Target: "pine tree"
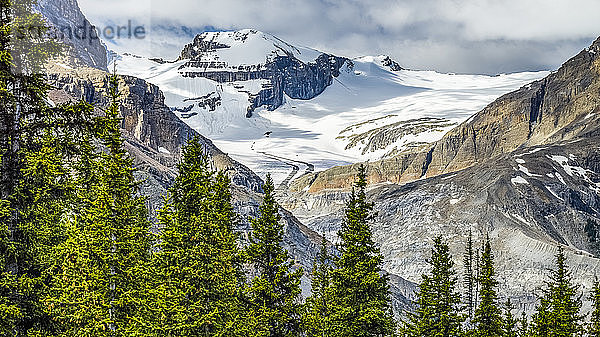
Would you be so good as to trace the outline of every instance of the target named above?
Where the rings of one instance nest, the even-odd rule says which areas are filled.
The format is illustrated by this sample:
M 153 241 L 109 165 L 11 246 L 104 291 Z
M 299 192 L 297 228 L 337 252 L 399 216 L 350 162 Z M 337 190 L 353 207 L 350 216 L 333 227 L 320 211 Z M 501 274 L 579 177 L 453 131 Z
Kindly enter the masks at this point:
M 463 260 L 464 262 L 464 277 L 465 297 L 465 301 L 468 319 L 472 319 L 473 311 L 475 307 L 474 300 L 474 284 L 476 281 L 474 277 L 473 269 L 474 255 L 472 237 L 472 232 L 469 228 L 469 232 Z
M 366 168 L 361 164 L 358 173 L 358 177 L 349 200 L 346 205 L 342 227 L 338 233 L 341 242 L 339 245 L 340 257 L 335 259 L 335 267 L 332 272 L 332 293 L 335 309 L 332 317 L 334 336 L 382 336 L 391 335 L 395 329 L 395 324 L 391 311 L 388 278 L 382 269 L 383 257 L 373 239 L 370 224 L 375 219 L 374 204 L 368 202 L 366 195 Z
M 590 299 L 592 303 L 592 310 L 587 332 L 590 337 L 600 337 L 600 282 L 596 279 L 593 286 L 592 291 L 590 295 Z
M 331 295 L 331 280 L 332 258 L 329 254 L 325 237 L 323 237 L 320 251 L 315 260 L 312 275 L 312 295 L 306 301 L 306 311 L 304 320 L 305 330 L 308 337 L 326 337 L 333 336 L 331 326 L 331 322 L 332 308 L 331 304 L 332 300 Z
M 501 311 L 498 304 L 498 297 L 495 289 L 498 284 L 495 278 L 493 259 L 489 237 L 485 243 L 481 258 L 481 264 L 478 282 L 480 286 L 479 293 L 479 303 L 474 313 L 473 323 L 474 323 L 477 336 L 486 337 L 500 336 L 502 333 L 502 320 Z
M 461 308 L 460 294 L 456 290 L 457 277 L 453 268 L 454 264 L 447 245 L 440 236 L 434 239 L 431 259 L 427 261 L 431 267 L 429 274 L 423 274 L 415 302 L 415 311 L 407 313 L 408 319 L 405 323 L 404 330 L 406 335 L 410 337 L 436 336 L 445 337 L 452 337 L 461 336 L 461 325 L 465 318 L 460 314 Z
M 170 198 L 159 217 L 162 228 L 157 252 L 153 258 L 155 274 L 151 283 L 153 287 L 150 298 L 155 304 L 151 306 L 150 329 L 156 336 L 238 336 L 244 334 L 241 330 L 243 322 L 242 317 L 243 304 L 241 300 L 242 280 L 242 263 L 238 242 L 238 236 L 234 231 L 236 217 L 232 206 L 229 180 L 222 172 L 216 173 L 210 169 L 208 159 L 199 140 L 195 138 L 190 140 L 184 149 L 183 161 L 178 166 L 179 174 L 170 192 Z
M 301 330 L 300 280 L 302 273 L 301 269 L 293 270 L 293 262 L 290 258 L 288 252 L 281 246 L 283 239 L 284 230 L 279 212 L 279 207 L 274 198 L 274 187 L 271 177 L 267 176 L 263 189 L 264 193 L 263 201 L 259 209 L 260 217 L 251 219 L 252 231 L 249 237 L 250 244 L 247 249 L 247 256 L 256 276 L 252 279 L 247 292 L 251 303 L 250 314 L 254 326 L 253 333 L 260 336 L 283 337 L 300 336 Z
M 581 321 L 583 317 L 579 313 L 582 305 L 581 294 L 578 294 L 579 286 L 573 284 L 571 275 L 566 266 L 566 258 L 560 245 L 556 257 L 556 269 L 552 271 L 551 277 L 544 290 L 544 295 L 541 299 L 532 318 L 532 335 L 538 337 L 570 337 L 581 332 Z
M 514 310 L 514 307 L 509 298 L 504 305 L 504 311 L 502 323 L 503 323 L 502 334 L 503 337 L 518 337 L 519 335 L 518 329 L 517 325 L 518 321 L 514 315 L 512 314 L 512 310 Z

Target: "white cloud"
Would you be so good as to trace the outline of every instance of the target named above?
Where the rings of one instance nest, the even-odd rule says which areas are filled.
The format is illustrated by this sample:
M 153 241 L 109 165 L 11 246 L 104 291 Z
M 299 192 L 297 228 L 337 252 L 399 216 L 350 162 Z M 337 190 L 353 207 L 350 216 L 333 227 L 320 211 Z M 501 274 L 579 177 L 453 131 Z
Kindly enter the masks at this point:
M 600 2 L 596 0 L 422 0 L 418 1 L 406 0 L 210 0 L 78 0 L 84 12 L 96 25 L 125 22 L 130 18 L 148 27 L 163 23 L 193 27 L 198 31 L 207 25 L 222 29 L 254 28 L 271 33 L 290 42 L 306 45 L 346 56 L 356 56 L 368 54 L 390 54 L 406 67 L 434 69 L 445 71 L 491 73 L 557 67 L 562 61 L 590 43 L 600 32 L 596 17 L 600 11 Z M 155 56 L 175 57 L 189 36 L 165 36 L 160 32 L 150 31 L 146 46 L 152 41 L 162 41 L 151 49 Z

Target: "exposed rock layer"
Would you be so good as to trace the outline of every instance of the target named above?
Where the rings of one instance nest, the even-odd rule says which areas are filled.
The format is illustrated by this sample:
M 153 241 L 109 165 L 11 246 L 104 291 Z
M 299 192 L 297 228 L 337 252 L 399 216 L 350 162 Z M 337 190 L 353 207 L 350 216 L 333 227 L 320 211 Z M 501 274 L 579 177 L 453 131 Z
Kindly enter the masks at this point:
M 589 128 L 586 117 L 600 111 L 600 38 L 589 47 L 576 55 L 557 70 L 544 79 L 532 83 L 499 98 L 467 121 L 449 132 L 441 139 L 422 151 L 401 154 L 393 158 L 387 159 L 369 164 L 369 179 L 372 184 L 387 182 L 403 183 L 460 170 L 523 147 L 552 143 L 561 140 L 575 139 Z M 350 166 L 329 170 L 296 182 L 295 190 L 303 190 L 309 182 L 311 192 L 335 188 L 349 188 L 354 170 Z

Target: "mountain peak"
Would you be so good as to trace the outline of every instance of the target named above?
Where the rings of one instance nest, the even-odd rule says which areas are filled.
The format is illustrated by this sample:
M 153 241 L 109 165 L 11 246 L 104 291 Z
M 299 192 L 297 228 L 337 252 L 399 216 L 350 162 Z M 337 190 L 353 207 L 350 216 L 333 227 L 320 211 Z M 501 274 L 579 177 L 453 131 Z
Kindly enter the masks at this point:
M 369 62 L 377 64 L 383 67 L 387 67 L 388 69 L 392 71 L 396 71 L 405 70 L 404 68 L 400 66 L 400 64 L 387 55 L 380 55 L 376 56 L 366 56 L 360 57 L 356 59 L 355 60 L 363 62 Z
M 233 67 L 245 65 L 261 65 L 266 63 L 278 56 L 288 56 L 293 57 L 305 63 L 313 61 L 323 53 L 310 48 L 295 46 L 276 37 L 270 34 L 253 29 L 241 29 L 243 30 L 231 31 L 205 32 L 197 35 L 191 43 L 185 46 L 180 56 L 179 60 L 188 59 L 204 62 L 220 62 Z
M 598 37 L 591 45 L 588 49 L 589 50 L 595 50 L 596 52 L 600 52 L 600 37 Z

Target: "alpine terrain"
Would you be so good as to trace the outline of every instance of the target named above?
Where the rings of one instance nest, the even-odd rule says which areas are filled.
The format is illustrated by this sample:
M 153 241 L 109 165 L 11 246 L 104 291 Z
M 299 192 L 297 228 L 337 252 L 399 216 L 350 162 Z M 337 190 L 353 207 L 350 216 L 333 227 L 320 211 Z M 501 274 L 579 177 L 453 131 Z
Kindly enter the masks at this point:
M 49 94 L 53 104 L 83 99 L 101 109 L 110 105 L 108 69 L 116 69 L 120 84 L 122 131 L 128 153 L 134 158 L 137 177 L 142 180 L 142 194 L 147 197 L 155 232 L 159 231 L 156 212 L 164 203 L 163 197 L 175 180 L 182 147 L 192 138 L 200 139 L 213 167 L 224 171 L 231 180 L 235 211 L 240 214 L 238 229 L 246 235 L 252 229 L 247 217 L 259 215 L 265 177 L 269 172 L 275 183 L 274 197 L 280 205 L 284 228 L 284 244 L 294 261 L 293 270 L 303 266 L 302 295 L 309 296 L 312 266 L 323 237 L 335 244 L 346 213 L 347 200 L 357 200 L 352 188 L 360 163 L 366 166 L 367 200 L 374 203 L 373 240 L 382 253 L 384 273 L 388 274 L 396 315 L 407 307 L 427 266 L 434 237 L 443 236 L 459 270 L 470 232 L 479 252 L 489 237 L 501 290 L 522 310 L 532 313 L 560 245 L 564 249 L 574 281 L 588 291 L 600 267 L 600 38 L 554 71 L 523 72 L 493 76 L 439 73 L 434 71 L 405 69 L 400 61 L 384 55 L 349 58 L 286 42 L 268 33 L 252 29 L 203 32 L 183 47 L 177 59 L 147 58 L 132 51 L 111 57 L 100 39 L 90 44 L 70 42 L 68 55 L 47 66 L 54 89 Z M 41 1 L 38 8 L 52 26 L 85 19 L 75 0 Z M 265 199 L 273 204 L 270 189 Z

